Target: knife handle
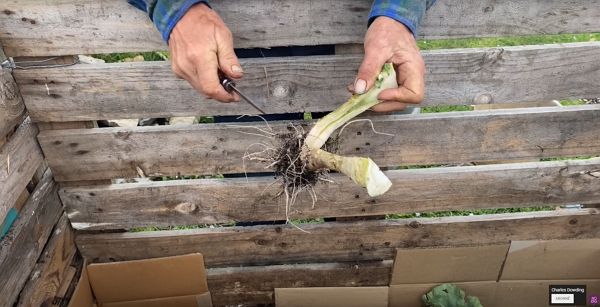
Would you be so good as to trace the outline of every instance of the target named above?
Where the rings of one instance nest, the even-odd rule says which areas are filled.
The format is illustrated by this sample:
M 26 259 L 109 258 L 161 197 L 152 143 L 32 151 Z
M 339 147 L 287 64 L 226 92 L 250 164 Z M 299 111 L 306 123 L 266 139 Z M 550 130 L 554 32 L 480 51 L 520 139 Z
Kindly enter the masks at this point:
M 236 83 L 230 78 L 224 75 L 219 77 L 220 81 L 220 83 L 228 93 L 232 93 L 233 89 L 236 85 Z

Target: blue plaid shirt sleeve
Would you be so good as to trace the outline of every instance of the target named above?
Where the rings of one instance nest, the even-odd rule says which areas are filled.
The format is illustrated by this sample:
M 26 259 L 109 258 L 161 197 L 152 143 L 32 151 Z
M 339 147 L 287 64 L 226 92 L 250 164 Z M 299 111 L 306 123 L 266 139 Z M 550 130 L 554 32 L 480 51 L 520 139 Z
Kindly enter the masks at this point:
M 415 37 L 417 36 L 418 30 L 426 11 L 434 4 L 436 0 L 375 0 L 373 4 L 371 12 L 369 16 L 368 25 L 370 25 L 378 16 L 385 16 L 396 20 L 407 26 Z
M 199 3 L 203 3 L 210 7 L 209 0 L 125 0 L 131 5 L 147 13 L 152 21 L 160 32 L 164 41 L 168 43 L 169 37 L 172 30 L 175 25 L 189 8 L 195 4 Z M 373 4 L 371 12 L 369 16 L 368 25 L 370 25 L 376 17 L 385 16 L 392 18 L 406 25 L 416 38 L 418 28 L 421 23 L 426 10 L 430 8 L 436 0 L 375 0 Z
M 210 7 L 208 0 L 125 0 L 131 5 L 145 12 L 149 15 L 150 20 L 154 23 L 161 34 L 164 41 L 168 43 L 171 32 L 176 24 L 190 7 L 198 3 L 203 3 Z

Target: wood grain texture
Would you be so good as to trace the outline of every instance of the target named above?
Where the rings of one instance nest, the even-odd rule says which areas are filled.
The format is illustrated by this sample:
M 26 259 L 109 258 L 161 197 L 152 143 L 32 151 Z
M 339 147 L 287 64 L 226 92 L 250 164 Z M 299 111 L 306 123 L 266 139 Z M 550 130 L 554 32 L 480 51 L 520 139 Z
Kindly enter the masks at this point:
M 277 265 L 272 266 L 256 267 L 215 268 L 207 270 L 207 279 L 214 306 L 233 306 L 242 304 L 246 306 L 252 306 L 260 304 L 274 304 L 274 288 L 321 287 L 354 287 L 385 286 L 389 284 L 392 265 L 392 260 L 387 261 L 340 263 L 307 264 Z
M 64 277 L 56 293 L 56 297 L 62 299 L 66 298 L 67 293 L 71 284 L 72 283 L 74 278 L 77 273 L 77 268 L 76 268 L 72 266 L 67 266 L 65 271 L 64 273 Z
M 139 63 L 83 64 L 65 68 L 17 71 L 15 75 L 27 105 L 28 112 L 34 121 L 64 121 L 133 118 L 257 114 L 248 103 L 225 104 L 205 99 L 184 80 L 175 78 L 168 62 L 141 62 Z M 423 51 L 427 71 L 425 99 L 419 106 L 461 105 L 517 102 L 600 97 L 600 90 L 595 80 L 600 79 L 600 42 L 557 45 L 455 50 Z M 355 78 L 363 56 L 348 54 L 344 55 L 253 59 L 241 59 L 246 74 L 237 83 L 238 87 L 268 113 L 319 112 L 334 110 L 351 96 L 346 88 Z
M 0 149 L 0 220 L 4 220 L 8 212 L 34 175 L 42 162 L 44 156 L 36 138 L 39 131 L 36 125 L 31 123 L 28 118 L 21 125 L 5 146 Z
M 12 208 L 16 210 L 16 212 L 21 212 L 22 208 L 27 201 L 30 195 L 28 190 L 24 189 L 22 193 L 20 194 Z M 0 229 L 4 229 L 5 225 L 6 225 L 7 219 L 4 219 L 4 220 L 0 222 Z
M 63 214 L 59 220 L 38 262 L 34 268 L 28 281 L 21 293 L 17 307 L 36 306 L 51 306 L 55 297 L 59 294 L 59 289 L 67 277 L 67 270 L 76 252 L 76 249 L 74 240 L 75 234 L 69 223 L 67 216 Z
M 50 130 L 58 130 L 77 129 L 81 129 L 98 128 L 97 122 L 93 121 L 71 121 L 69 122 L 45 122 L 37 123 L 41 131 Z M 62 186 L 74 186 L 85 185 L 108 184 L 112 183 L 110 179 L 104 179 L 100 180 L 78 181 L 64 182 L 59 185 Z
M 0 67 L 0 140 L 12 132 L 14 128 L 22 122 L 25 116 L 25 106 L 17 85 L 10 70 L 6 68 Z M 2 43 L 0 38 L 0 63 L 5 61 L 7 58 L 4 53 Z
M 594 209 L 573 211 L 569 210 L 460 217 L 365 221 L 349 223 L 335 222 L 300 224 L 305 233 L 289 225 L 211 228 L 188 230 L 102 234 L 81 234 L 76 237 L 77 245 L 83 257 L 93 262 L 105 262 L 169 256 L 197 252 L 202 253 L 207 267 L 220 267 L 276 264 L 384 260 L 392 260 L 395 248 L 404 248 L 506 243 L 512 240 L 537 240 L 567 238 L 571 239 L 599 237 L 600 233 L 598 214 L 600 210 Z
M 588 174 L 600 170 L 600 159 L 581 161 L 553 162 L 484 166 L 431 168 L 427 169 L 391 171 L 385 173 L 394 185 L 386 194 L 375 198 L 369 197 L 365 190 L 344 176 L 333 175 L 334 184 L 324 183 L 316 186 L 317 201 L 314 205 L 308 192 L 301 194 L 290 215 L 290 219 L 367 216 L 381 214 L 392 214 L 537 206 L 555 206 L 569 204 L 592 204 L 600 200 L 600 178 Z M 142 227 L 158 227 L 238 222 L 285 220 L 285 198 L 276 196 L 280 190 L 279 185 L 272 185 L 273 177 L 259 178 L 222 179 L 174 181 L 99 186 L 62 188 L 60 194 L 74 228 L 90 230 L 111 229 L 128 229 Z
M 346 156 L 357 156 L 369 157 L 381 167 L 406 165 L 455 163 L 593 155 L 600 153 L 600 139 L 596 137 L 600 124 L 600 104 L 574 107 L 478 111 L 371 117 L 376 133 L 368 121 L 353 123 L 345 128 L 341 136 L 334 134 L 328 150 Z M 47 158 L 49 165 L 58 181 L 69 181 L 120 178 L 132 178 L 140 176 L 161 176 L 195 174 L 217 174 L 253 172 L 264 172 L 268 163 L 244 160 L 245 152 L 258 152 L 264 149 L 253 144 L 268 141 L 265 137 L 247 134 L 261 132 L 247 125 L 237 126 L 220 124 L 190 125 L 146 127 L 124 127 L 78 130 L 42 131 L 38 138 Z M 288 129 L 287 122 L 274 122 L 269 125 L 275 132 L 284 132 Z M 309 121 L 298 122 L 306 132 L 312 127 Z M 265 123 L 251 123 L 255 127 L 266 128 Z M 274 146 L 280 145 L 274 141 Z
M 65 0 L 49 2 L 45 0 L 7 0 L 0 2 L 0 11 L 3 15 L 0 21 L 0 40 L 4 41 L 6 53 L 10 56 L 26 56 L 105 53 L 167 50 L 167 46 L 145 12 L 136 9 L 125 2 L 117 0 L 107 0 L 100 2 L 89 0 Z M 372 1 L 364 0 L 294 1 L 252 0 L 240 5 L 234 2 L 222 0 L 215 0 L 210 3 L 231 30 L 236 48 L 268 47 L 296 45 L 346 44 L 363 42 Z M 522 35 L 600 32 L 600 24 L 596 13 L 600 8 L 596 1 L 580 0 L 519 0 L 501 1 L 439 0 L 426 14 L 418 34 L 419 39 L 445 39 L 471 37 L 496 37 Z
M 58 194 L 58 185 L 54 182 L 49 169 L 32 194 L 10 229 L 0 243 L 0 291 L 0 306 L 13 306 L 37 262 L 63 210 Z

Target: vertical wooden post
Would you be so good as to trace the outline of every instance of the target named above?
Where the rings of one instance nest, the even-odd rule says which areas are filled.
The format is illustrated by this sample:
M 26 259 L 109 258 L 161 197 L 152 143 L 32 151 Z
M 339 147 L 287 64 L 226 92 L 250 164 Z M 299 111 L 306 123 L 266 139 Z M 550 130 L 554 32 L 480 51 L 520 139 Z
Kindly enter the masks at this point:
M 16 129 L 25 119 L 26 112 L 24 103 L 12 74 L 12 69 L 0 67 L 0 151 L 13 135 Z M 14 201 L 13 206 L 8 208 L 7 215 L 0 217 L 0 234 L 4 233 L 4 228 L 11 226 L 16 216 L 26 202 L 30 194 L 28 189 L 24 188 L 20 194 L 14 194 L 13 196 L 19 195 L 16 200 L 7 195 L 0 195 L 0 197 L 9 197 L 8 207 L 10 205 L 10 201 Z M 2 44 L 0 41 L 0 63 L 8 63 L 7 58 L 3 50 Z M 7 172 L 10 172 L 10 155 L 6 155 L 6 160 Z
M 1 146 L 3 138 L 6 142 L 6 137 L 14 131 L 15 127 L 19 125 L 23 120 L 25 116 L 25 106 L 22 98 L 18 90 L 17 86 L 10 69 L 0 67 L 0 144 Z M 0 43 L 0 64 L 8 59 L 4 54 L 1 42 Z

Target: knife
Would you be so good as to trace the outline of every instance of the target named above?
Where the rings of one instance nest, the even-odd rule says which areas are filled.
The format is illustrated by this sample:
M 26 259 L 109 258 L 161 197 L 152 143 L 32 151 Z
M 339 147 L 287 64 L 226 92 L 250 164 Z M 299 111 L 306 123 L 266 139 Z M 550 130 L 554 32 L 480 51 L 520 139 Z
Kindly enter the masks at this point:
M 236 88 L 236 83 L 230 78 L 226 76 L 220 76 L 220 82 L 221 84 L 228 93 L 230 93 L 234 91 L 238 94 L 247 102 L 251 105 L 257 110 L 263 114 L 267 114 L 263 110 L 258 107 L 255 103 L 243 94 Z

